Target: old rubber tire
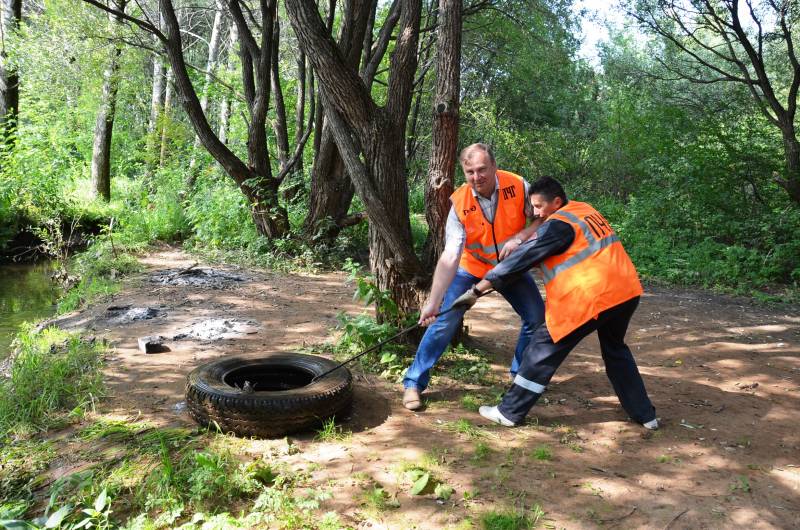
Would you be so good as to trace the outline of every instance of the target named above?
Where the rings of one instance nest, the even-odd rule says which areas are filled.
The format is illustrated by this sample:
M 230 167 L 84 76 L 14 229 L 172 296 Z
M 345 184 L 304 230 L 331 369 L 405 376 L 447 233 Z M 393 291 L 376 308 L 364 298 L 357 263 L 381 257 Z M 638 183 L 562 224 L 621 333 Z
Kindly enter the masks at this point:
M 351 405 L 353 388 L 351 374 L 347 368 L 338 369 L 316 382 L 308 384 L 312 378 L 329 370 L 338 365 L 333 361 L 319 356 L 291 353 L 281 353 L 259 357 L 230 357 L 217 360 L 194 369 L 188 376 L 186 388 L 186 403 L 191 416 L 201 425 L 214 427 L 218 425 L 223 432 L 232 432 L 238 435 L 272 438 L 313 427 Z M 268 381 L 286 380 L 285 373 L 293 382 L 266 390 L 243 391 L 240 382 L 249 377 L 251 382 L 261 377 Z

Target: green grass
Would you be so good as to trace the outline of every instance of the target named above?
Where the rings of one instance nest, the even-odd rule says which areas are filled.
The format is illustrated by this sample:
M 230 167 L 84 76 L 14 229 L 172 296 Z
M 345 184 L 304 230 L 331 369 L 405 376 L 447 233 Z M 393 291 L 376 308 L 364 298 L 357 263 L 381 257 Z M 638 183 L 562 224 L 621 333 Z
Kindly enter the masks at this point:
M 18 334 L 17 339 L 19 352 L 13 363 L 10 378 L 0 382 L 0 441 L 13 433 L 29 432 L 45 428 L 63 420 L 65 413 L 71 413 L 73 417 L 80 418 L 104 394 L 101 370 L 102 358 L 105 348 L 101 341 L 89 342 L 82 341 L 78 335 L 51 328 L 36 333 L 30 325 Z
M 548 461 L 552 460 L 553 454 L 552 456 L 552 451 L 549 446 L 545 445 L 541 445 L 533 450 L 532 455 L 533 458 L 540 461 Z
M 492 451 L 490 447 L 486 443 L 482 442 L 478 442 L 476 445 L 475 450 L 471 459 L 474 462 L 481 462 L 485 460 L 490 455 Z
M 0 492 L 0 505 L 5 505 L 5 503 L 18 504 L 26 501 L 39 482 L 42 474 L 57 455 L 51 443 L 45 441 L 31 440 L 20 440 L 9 443 L 0 444 Z M 14 507 L 8 506 L 9 511 Z
M 488 361 L 488 355 L 484 352 L 476 348 L 468 348 L 462 344 L 458 344 L 445 354 L 440 362 L 438 367 L 441 373 L 451 378 L 464 383 L 485 385 L 490 384 L 491 367 Z
M 396 498 L 392 497 L 382 486 L 376 484 L 365 491 L 362 498 L 362 505 L 371 511 L 376 512 L 382 512 L 391 509 L 395 509 L 400 507 L 400 505 Z
M 119 282 L 103 278 L 87 278 L 81 280 L 78 284 L 67 292 L 58 302 L 58 313 L 67 313 L 79 309 L 99 300 L 104 299 L 119 291 Z
M 463 418 L 453 422 L 446 422 L 444 425 L 446 429 L 457 433 L 465 435 L 472 439 L 485 437 L 487 432 L 475 426 L 468 420 Z
M 528 513 L 522 512 L 502 511 L 504 512 L 491 511 L 484 514 L 481 518 L 482 528 L 486 530 L 520 530 L 536 528 L 540 522 L 544 519 L 545 513 L 537 503 L 531 509 Z
M 480 396 L 473 394 L 466 394 L 461 397 L 460 403 L 463 408 L 469 411 L 477 413 L 482 403 L 482 399 Z
M 340 442 L 347 441 L 352 435 L 352 433 L 344 430 L 341 426 L 336 425 L 335 421 L 335 417 L 331 417 L 323 421 L 322 427 L 317 431 L 317 435 L 315 436 L 315 440 L 323 442 Z

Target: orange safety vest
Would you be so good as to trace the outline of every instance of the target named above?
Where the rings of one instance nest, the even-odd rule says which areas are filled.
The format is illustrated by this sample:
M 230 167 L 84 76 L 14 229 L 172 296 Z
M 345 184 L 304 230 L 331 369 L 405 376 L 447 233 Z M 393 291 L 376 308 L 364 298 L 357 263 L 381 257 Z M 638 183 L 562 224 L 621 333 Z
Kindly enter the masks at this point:
M 587 203 L 572 201 L 549 216 L 547 220 L 556 219 L 570 224 L 575 232 L 575 238 L 571 246 L 563 253 L 549 257 L 540 263 L 546 292 L 545 319 L 548 331 L 555 343 L 591 319 L 597 319 L 599 313 L 641 295 L 643 291 L 635 268 L 619 239 L 603 216 Z
M 499 262 L 498 255 L 505 243 L 526 226 L 525 205 L 526 200 L 523 179 L 518 175 L 507 171 L 497 170 L 498 188 L 498 201 L 493 224 L 486 219 L 480 206 L 469 184 L 464 184 L 453 193 L 450 198 L 459 219 L 465 228 L 466 235 L 465 248 L 460 260 L 459 266 L 474 276 L 481 278 Z

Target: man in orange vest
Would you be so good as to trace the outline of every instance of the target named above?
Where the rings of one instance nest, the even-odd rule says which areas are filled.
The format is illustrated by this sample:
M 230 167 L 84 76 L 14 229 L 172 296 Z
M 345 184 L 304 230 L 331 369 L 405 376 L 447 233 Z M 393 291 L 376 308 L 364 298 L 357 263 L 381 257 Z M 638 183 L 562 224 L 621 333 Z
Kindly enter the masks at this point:
M 536 238 L 526 242 L 504 261 L 487 273 L 479 283 L 456 300 L 454 304 L 470 308 L 483 292 L 491 288 L 500 289 L 535 265 L 540 265 L 546 290 L 545 323 L 536 330 L 524 353 L 518 373 L 498 407 L 481 406 L 479 412 L 482 416 L 502 425 L 511 426 L 519 425 L 545 389 L 557 369 L 572 349 L 586 336 L 597 330 L 606 372 L 623 408 L 632 419 L 650 429 L 659 428 L 655 412 L 631 352 L 624 340 L 628 325 L 643 292 L 636 270 L 618 238 L 604 217 L 588 204 L 568 200 L 560 182 L 545 176 L 532 184 L 529 191 L 534 213 L 545 221 L 538 229 Z
M 437 264 L 429 297 L 421 309 L 419 322 L 428 327 L 419 346 L 414 360 L 404 376 L 404 407 L 417 411 L 422 405 L 420 394 L 428 385 L 431 369 L 454 337 L 466 307 L 459 307 L 437 319 L 437 313 L 451 307 L 453 301 L 463 292 L 474 285 L 490 270 L 533 234 L 538 224 L 527 226 L 527 185 L 521 177 L 506 171 L 498 170 L 491 149 L 484 144 L 472 144 L 462 151 L 460 160 L 467 183 L 458 188 L 450 197 L 452 205 L 447 222 L 445 248 Z M 497 290 L 512 306 L 523 320 L 511 369 L 512 375 L 516 373 L 524 351 L 534 331 L 543 320 L 544 307 L 541 297 L 531 274 L 526 272 L 517 276 Z

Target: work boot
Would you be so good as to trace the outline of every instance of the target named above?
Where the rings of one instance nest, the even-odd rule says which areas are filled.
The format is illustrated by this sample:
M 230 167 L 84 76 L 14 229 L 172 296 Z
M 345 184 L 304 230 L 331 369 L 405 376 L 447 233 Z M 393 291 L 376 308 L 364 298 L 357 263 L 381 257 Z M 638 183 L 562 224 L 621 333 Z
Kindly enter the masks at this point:
M 404 390 L 403 403 L 404 407 L 410 410 L 416 410 L 421 409 L 422 403 L 419 391 L 415 388 L 409 387 Z

